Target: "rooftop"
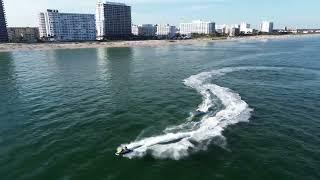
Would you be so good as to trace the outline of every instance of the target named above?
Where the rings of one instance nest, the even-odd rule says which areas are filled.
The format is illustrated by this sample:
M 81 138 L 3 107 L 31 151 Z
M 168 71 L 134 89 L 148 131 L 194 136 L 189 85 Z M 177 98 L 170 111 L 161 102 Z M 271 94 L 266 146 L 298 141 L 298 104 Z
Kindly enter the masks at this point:
M 214 23 L 214 21 L 205 21 L 199 20 L 195 20 L 191 22 L 181 23 L 179 24 L 193 24 L 206 23 Z
M 121 3 L 117 2 L 105 1 L 107 2 L 104 4 L 115 5 L 127 6 L 125 3 Z

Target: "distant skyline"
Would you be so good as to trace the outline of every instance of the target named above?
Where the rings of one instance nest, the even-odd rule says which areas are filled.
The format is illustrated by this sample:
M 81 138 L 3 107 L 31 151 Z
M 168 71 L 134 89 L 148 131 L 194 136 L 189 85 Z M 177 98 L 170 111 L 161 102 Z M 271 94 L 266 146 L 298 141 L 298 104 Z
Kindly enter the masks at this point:
M 212 20 L 219 24 L 239 24 L 242 22 L 247 22 L 251 24 L 253 28 L 258 28 L 259 24 L 264 20 L 273 21 L 275 24 L 275 28 L 282 28 L 285 26 L 303 28 L 320 28 L 320 13 L 317 11 L 320 6 L 320 0 L 308 0 L 307 3 L 300 0 L 278 0 L 260 1 L 244 0 L 240 1 L 230 0 L 113 0 L 113 2 L 123 2 L 132 6 L 132 19 L 134 24 L 150 23 L 155 24 L 169 23 L 177 26 L 181 22 L 187 22 L 198 19 L 207 20 Z M 8 26 L 38 26 L 38 13 L 47 9 L 57 9 L 62 12 L 89 13 L 95 13 L 95 6 L 98 0 L 33 0 L 28 3 L 22 3 L 21 0 L 4 0 L 4 5 L 6 10 Z

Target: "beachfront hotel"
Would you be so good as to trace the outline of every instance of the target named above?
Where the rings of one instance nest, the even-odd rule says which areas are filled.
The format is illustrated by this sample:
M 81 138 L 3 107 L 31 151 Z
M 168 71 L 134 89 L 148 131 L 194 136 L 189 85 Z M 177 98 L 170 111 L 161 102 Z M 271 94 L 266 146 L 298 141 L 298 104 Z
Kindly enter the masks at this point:
M 263 21 L 260 25 L 260 31 L 264 33 L 272 33 L 273 31 L 273 22 L 265 21 Z
M 3 2 L 4 1 L 0 0 L 0 42 L 7 42 L 8 40 L 7 26 L 6 26 L 7 24 L 6 23 L 5 12 Z
M 235 26 L 232 27 L 231 26 L 228 32 L 228 36 L 230 37 L 234 37 L 239 35 L 240 33 L 240 28 L 239 28 Z
M 160 25 L 156 25 L 157 32 L 156 30 L 156 36 L 159 38 L 171 38 L 175 36 L 177 32 L 177 30 L 176 26 L 174 26 L 167 24 L 158 24 Z
M 98 2 L 96 6 L 96 22 L 97 40 L 112 39 L 125 39 L 129 38 L 132 34 L 131 10 L 131 6 L 129 6 L 123 3 L 109 2 L 101 3 L 103 2 Z
M 224 24 L 222 25 L 216 25 L 216 32 L 221 35 L 224 35 L 232 37 L 237 36 L 240 34 L 240 26 L 238 24 L 228 25 Z
M 251 25 L 245 22 L 242 22 L 240 25 L 240 33 L 245 34 L 253 34 L 253 28 L 252 30 Z
M 216 25 L 215 29 L 216 33 L 224 35 L 224 34 L 228 34 L 228 32 L 229 26 L 225 24 L 221 25 Z
M 136 36 L 153 37 L 156 35 L 157 27 L 155 25 L 151 24 L 143 24 L 141 25 L 132 25 L 132 34 Z
M 215 23 L 211 21 L 205 22 L 206 21 L 197 20 L 199 21 L 194 21 L 190 23 L 181 23 L 180 26 L 180 34 L 183 35 L 200 34 L 214 34 L 215 32 Z
M 88 41 L 96 39 L 96 35 L 95 20 L 94 14 L 87 14 L 65 13 L 61 13 L 57 10 L 51 10 L 49 9 L 45 12 L 40 13 L 39 18 L 39 28 L 40 38 L 45 40 L 56 41 Z

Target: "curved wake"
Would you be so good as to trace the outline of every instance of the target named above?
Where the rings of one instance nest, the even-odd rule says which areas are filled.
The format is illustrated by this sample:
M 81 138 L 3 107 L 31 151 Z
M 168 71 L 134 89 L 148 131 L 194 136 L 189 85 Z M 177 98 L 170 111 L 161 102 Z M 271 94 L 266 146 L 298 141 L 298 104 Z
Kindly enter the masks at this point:
M 223 137 L 222 134 L 223 130 L 228 126 L 240 122 L 247 122 L 251 116 L 252 109 L 248 105 L 246 102 L 241 99 L 240 95 L 225 87 L 222 87 L 212 83 L 209 80 L 214 77 L 218 77 L 236 71 L 255 69 L 256 70 L 271 69 L 267 67 L 240 67 L 236 68 L 225 68 L 208 72 L 201 73 L 197 75 L 194 75 L 184 80 L 185 85 L 195 89 L 199 93 L 202 95 L 203 101 L 198 107 L 197 112 L 200 112 L 204 114 L 198 123 L 190 120 L 195 116 L 192 112 L 187 122 L 178 126 L 170 127 L 165 130 L 163 135 L 147 138 L 124 145 L 133 150 L 133 152 L 125 156 L 126 157 L 131 158 L 142 157 L 148 154 L 161 159 L 168 158 L 178 160 L 187 156 L 192 152 L 193 152 L 205 149 L 212 139 L 216 137 Z M 215 106 L 217 100 L 221 102 L 223 107 L 217 113 L 210 113 L 211 109 Z

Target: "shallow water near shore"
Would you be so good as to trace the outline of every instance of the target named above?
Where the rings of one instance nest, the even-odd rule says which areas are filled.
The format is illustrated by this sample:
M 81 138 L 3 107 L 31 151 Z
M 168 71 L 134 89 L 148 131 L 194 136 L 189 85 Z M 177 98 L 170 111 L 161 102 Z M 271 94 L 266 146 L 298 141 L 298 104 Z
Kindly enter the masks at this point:
M 0 180 L 45 180 L 88 179 L 93 180 L 116 179 L 173 179 L 177 180 L 212 179 L 224 180 L 239 179 L 250 180 L 265 179 L 298 180 L 302 179 L 315 180 L 320 178 L 320 91 L 320 37 L 282 40 L 206 42 L 189 45 L 176 45 L 160 47 L 146 47 L 79 49 L 0 53 Z M 122 158 L 114 155 L 116 148 L 123 144 L 136 150 Z

